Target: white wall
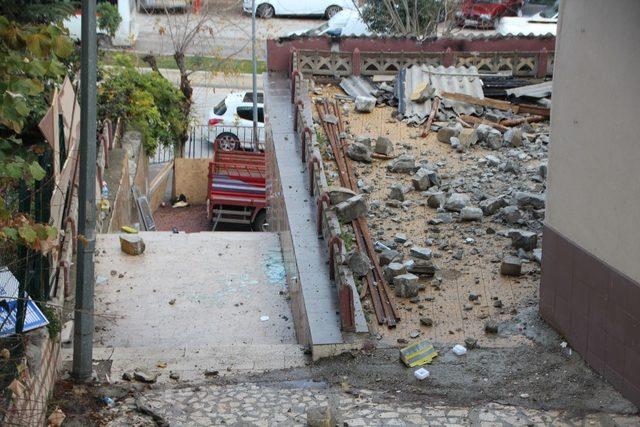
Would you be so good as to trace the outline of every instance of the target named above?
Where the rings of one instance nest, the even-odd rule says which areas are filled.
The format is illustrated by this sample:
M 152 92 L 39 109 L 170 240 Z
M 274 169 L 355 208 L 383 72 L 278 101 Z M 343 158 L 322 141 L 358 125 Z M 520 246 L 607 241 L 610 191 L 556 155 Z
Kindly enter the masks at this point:
M 562 0 L 555 61 L 547 213 L 547 224 L 571 240 L 636 281 L 640 281 L 640 0 Z

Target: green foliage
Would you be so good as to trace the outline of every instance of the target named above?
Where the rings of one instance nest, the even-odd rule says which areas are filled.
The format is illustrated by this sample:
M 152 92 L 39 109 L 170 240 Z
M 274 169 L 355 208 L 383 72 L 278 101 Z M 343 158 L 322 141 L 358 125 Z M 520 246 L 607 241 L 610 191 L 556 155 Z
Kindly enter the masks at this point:
M 60 0 L 0 0 L 0 15 L 12 21 L 24 23 L 46 24 L 60 21 L 74 13 L 75 9 L 78 5 L 80 1 Z
M 62 326 L 61 322 L 60 317 L 57 310 L 53 307 L 44 303 L 36 303 L 49 322 L 47 326 L 49 337 L 54 341 L 58 338 L 61 331 Z
M 57 233 L 55 228 L 42 224 L 36 224 L 28 216 L 15 213 L 16 194 L 19 183 L 23 182 L 30 186 L 45 178 L 45 172 L 38 162 L 36 156 L 46 148 L 37 143 L 43 141 L 36 126 L 48 109 L 50 96 L 54 89 L 62 80 L 66 72 L 66 67 L 63 61 L 71 55 L 74 50 L 74 45 L 64 29 L 55 25 L 20 24 L 9 20 L 5 16 L 0 16 L 0 242 L 7 241 L 17 244 L 23 244 L 37 250 L 43 250 L 48 247 Z
M 116 6 L 110 3 L 106 2 L 102 2 L 97 5 L 97 24 L 99 28 L 105 30 L 110 37 L 114 37 L 115 34 L 123 18 L 120 15 Z
M 369 0 L 361 7 L 362 17 L 372 31 L 384 34 L 425 38 L 434 35 L 437 29 L 438 19 L 444 13 L 444 6 L 451 0 L 417 0 L 408 2 L 404 0 Z
M 98 91 L 98 115 L 101 120 L 107 118 L 121 117 L 126 120 L 128 124 L 142 133 L 144 146 L 148 155 L 153 155 L 159 145 L 166 146 L 177 145 L 180 141 L 181 136 L 187 132 L 189 116 L 182 111 L 185 99 L 181 92 L 169 81 L 156 72 L 142 73 L 135 69 L 128 58 L 121 56 L 118 60 L 121 66 L 104 70 L 105 78 Z

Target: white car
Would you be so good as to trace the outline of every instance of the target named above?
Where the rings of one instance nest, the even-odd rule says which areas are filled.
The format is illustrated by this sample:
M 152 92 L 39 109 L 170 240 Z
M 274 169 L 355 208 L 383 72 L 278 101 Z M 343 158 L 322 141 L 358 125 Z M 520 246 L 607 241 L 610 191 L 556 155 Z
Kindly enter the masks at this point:
M 356 10 L 352 0 L 255 0 L 256 17 L 266 18 L 266 19 L 281 15 L 310 15 L 323 16 L 328 19 L 332 18 L 334 15 L 344 9 L 349 9 Z M 243 9 L 245 13 L 252 14 L 252 0 L 243 0 Z
M 501 35 L 505 36 L 522 34 L 525 35 L 544 36 L 550 34 L 556 36 L 559 6 L 556 5 L 529 17 L 502 17 L 499 22 L 496 28 L 496 32 Z
M 225 151 L 230 151 L 238 149 L 253 150 L 253 91 L 243 91 L 230 94 L 210 111 L 208 123 L 208 139 L 211 144 L 218 140 L 219 148 Z M 258 124 L 258 140 L 260 148 L 264 148 L 265 131 L 264 126 L 264 95 L 261 91 L 257 93 Z
M 308 36 L 312 37 L 319 36 L 344 37 L 359 36 L 369 36 L 373 35 L 366 24 L 362 19 L 359 12 L 352 10 L 342 10 L 335 15 L 322 25 L 308 30 L 298 31 L 287 34 L 290 36 Z

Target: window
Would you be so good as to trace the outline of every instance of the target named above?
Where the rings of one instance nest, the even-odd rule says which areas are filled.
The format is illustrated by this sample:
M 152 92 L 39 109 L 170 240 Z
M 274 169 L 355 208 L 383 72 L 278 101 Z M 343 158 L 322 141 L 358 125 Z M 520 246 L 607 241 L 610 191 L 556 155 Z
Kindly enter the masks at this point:
M 253 102 L 253 92 L 247 92 L 243 98 L 243 102 Z M 264 94 L 258 91 L 257 96 L 257 103 L 261 103 L 260 104 L 264 103 Z
M 254 109 L 250 106 L 242 106 L 237 108 L 237 113 L 240 118 L 246 120 L 251 121 L 253 120 L 252 109 Z M 264 123 L 264 111 L 262 107 L 258 107 L 258 122 L 263 123 Z
M 225 103 L 225 102 L 224 98 L 221 102 L 214 107 L 214 114 L 221 116 L 225 114 L 227 110 L 227 107 Z

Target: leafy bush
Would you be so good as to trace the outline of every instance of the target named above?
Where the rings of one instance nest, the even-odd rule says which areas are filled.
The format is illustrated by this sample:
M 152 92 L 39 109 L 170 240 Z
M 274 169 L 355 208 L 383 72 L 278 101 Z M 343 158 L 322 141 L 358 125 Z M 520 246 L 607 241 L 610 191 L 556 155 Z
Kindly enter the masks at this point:
M 44 224 L 37 224 L 27 215 L 16 213 L 16 199 L 17 189 L 21 182 L 30 185 L 45 178 L 45 172 L 37 161 L 37 154 L 42 152 L 47 148 L 37 126 L 49 107 L 50 96 L 54 89 L 62 80 L 67 71 L 65 62 L 71 55 L 74 50 L 74 45 L 64 29 L 54 25 L 19 24 L 0 16 L 0 242 L 8 241 L 14 244 L 23 244 L 35 250 L 42 250 L 46 245 L 46 241 L 54 238 L 58 232 L 54 228 Z
M 110 37 L 114 37 L 115 34 L 119 26 L 122 21 L 122 17 L 120 15 L 116 6 L 108 2 L 102 2 L 97 5 L 97 16 L 98 14 L 97 23 L 98 27 L 106 31 Z
M 135 69 L 128 58 L 120 58 L 120 66 L 103 70 L 105 78 L 98 90 L 98 115 L 100 119 L 122 117 L 129 126 L 138 130 L 142 133 L 144 147 L 148 155 L 153 155 L 159 145 L 166 146 L 177 145 L 180 141 L 180 137 L 187 132 L 189 116 L 183 112 L 184 97 L 180 91 L 169 81 L 156 72 L 142 73 Z
M 361 7 L 362 17 L 372 31 L 380 33 L 401 36 L 423 38 L 435 35 L 439 19 L 447 8 L 453 7 L 458 2 L 454 0 L 418 0 L 410 2 L 398 0 L 369 0 Z

